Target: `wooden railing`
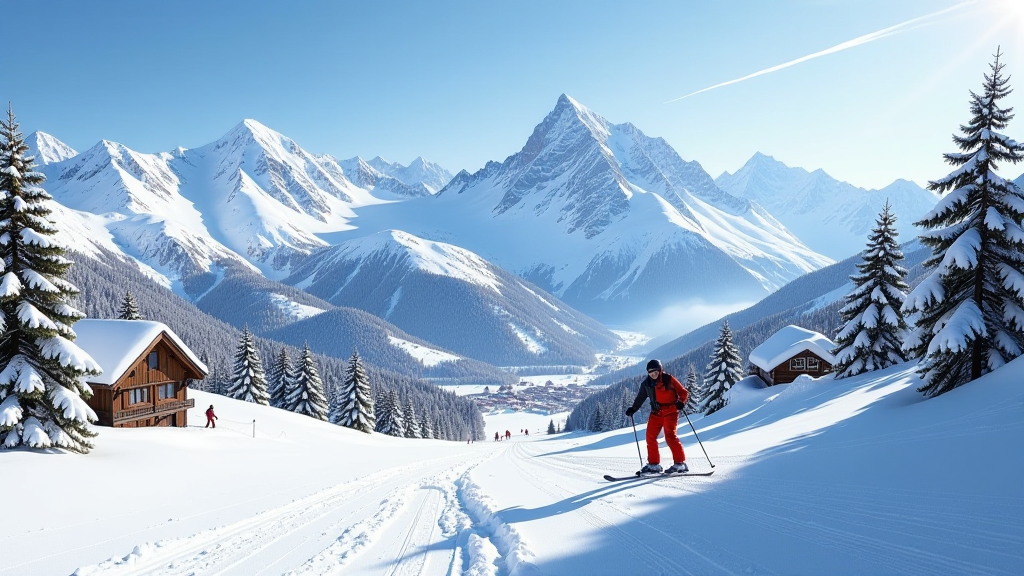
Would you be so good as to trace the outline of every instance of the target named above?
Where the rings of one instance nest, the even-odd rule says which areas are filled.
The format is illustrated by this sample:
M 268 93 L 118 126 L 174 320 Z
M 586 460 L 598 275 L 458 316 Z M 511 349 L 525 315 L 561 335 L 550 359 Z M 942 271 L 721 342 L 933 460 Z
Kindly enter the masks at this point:
M 149 405 L 115 412 L 113 422 L 116 423 L 138 419 L 142 417 L 158 416 L 167 414 L 194 407 L 196 399 L 190 398 L 183 401 L 179 401 L 163 403 L 156 405 Z

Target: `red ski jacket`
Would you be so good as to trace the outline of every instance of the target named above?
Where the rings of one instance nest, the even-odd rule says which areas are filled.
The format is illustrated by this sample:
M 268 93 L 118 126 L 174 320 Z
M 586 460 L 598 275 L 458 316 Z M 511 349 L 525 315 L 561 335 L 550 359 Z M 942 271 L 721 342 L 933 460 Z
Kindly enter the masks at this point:
M 675 377 L 663 371 L 658 381 L 653 380 L 648 376 L 642 383 L 632 406 L 634 411 L 640 408 L 645 398 L 650 400 L 652 413 L 660 414 L 663 407 L 667 412 L 677 412 L 676 401 L 686 403 L 689 393 Z

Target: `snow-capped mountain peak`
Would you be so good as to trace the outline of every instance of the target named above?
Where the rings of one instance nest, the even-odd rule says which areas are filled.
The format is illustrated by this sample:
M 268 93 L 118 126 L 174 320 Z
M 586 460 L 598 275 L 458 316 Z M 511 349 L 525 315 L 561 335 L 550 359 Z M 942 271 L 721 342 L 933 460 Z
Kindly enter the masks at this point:
M 44 165 L 62 161 L 78 155 L 78 152 L 63 142 L 53 136 L 43 132 L 37 131 L 29 135 L 26 139 L 29 149 L 28 155 L 34 156 L 36 165 Z

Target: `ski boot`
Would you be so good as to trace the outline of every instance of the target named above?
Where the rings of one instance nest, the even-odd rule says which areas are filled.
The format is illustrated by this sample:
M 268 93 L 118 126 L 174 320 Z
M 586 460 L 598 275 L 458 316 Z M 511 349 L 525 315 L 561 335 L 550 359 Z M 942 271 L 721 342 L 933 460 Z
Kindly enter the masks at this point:
M 689 471 L 688 465 L 684 462 L 678 462 L 680 463 L 675 463 L 670 467 L 663 472 L 667 474 L 676 473 L 685 473 Z

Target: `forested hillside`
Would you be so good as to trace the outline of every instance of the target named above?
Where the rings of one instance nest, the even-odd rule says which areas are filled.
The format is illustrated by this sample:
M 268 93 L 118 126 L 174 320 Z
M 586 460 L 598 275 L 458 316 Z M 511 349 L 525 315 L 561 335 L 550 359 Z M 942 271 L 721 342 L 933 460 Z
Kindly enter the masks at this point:
M 114 254 L 105 254 L 102 262 L 70 252 L 69 256 L 74 262 L 67 279 L 80 289 L 76 305 L 91 318 L 116 318 L 126 290 L 132 290 L 143 318 L 165 323 L 208 364 L 211 374 L 206 381 L 194 383 L 196 387 L 216 392 L 222 390 L 230 373 L 241 330 L 210 316 L 142 274 L 135 264 L 122 261 Z M 420 412 L 431 414 L 449 439 L 483 438 L 483 418 L 475 403 L 408 376 L 384 370 L 369 361 L 365 366 L 375 392 L 395 389 L 403 402 L 410 400 Z M 329 400 L 343 379 L 347 363 L 345 359 L 326 355 L 318 355 L 317 361 Z M 293 360 L 301 355 L 301 348 L 258 337 L 256 341 L 260 355 L 265 364 L 285 347 Z M 346 360 L 352 349 L 342 351 Z
M 841 324 L 839 310 L 843 307 L 845 294 L 852 286 L 848 277 L 856 271 L 856 265 L 862 257 L 857 255 L 796 279 L 753 306 L 708 324 L 656 349 L 644 358 L 658 358 L 664 363 L 665 371 L 683 380 L 691 365 L 702 375 L 711 356 L 714 342 L 723 321 L 728 320 L 733 332 L 733 341 L 745 363 L 750 352 L 778 330 L 790 324 L 795 324 L 831 337 Z M 645 374 L 639 366 L 632 366 L 595 379 L 592 384 L 610 384 L 607 388 L 588 397 L 571 412 L 566 423 L 567 429 L 609 430 L 624 424 L 623 410 L 631 403 Z M 914 287 L 924 273 L 921 264 L 931 253 L 915 240 L 902 245 L 905 256 L 903 264 L 908 270 L 908 283 Z M 642 421 L 648 408 L 645 404 L 636 420 Z

